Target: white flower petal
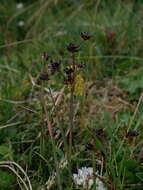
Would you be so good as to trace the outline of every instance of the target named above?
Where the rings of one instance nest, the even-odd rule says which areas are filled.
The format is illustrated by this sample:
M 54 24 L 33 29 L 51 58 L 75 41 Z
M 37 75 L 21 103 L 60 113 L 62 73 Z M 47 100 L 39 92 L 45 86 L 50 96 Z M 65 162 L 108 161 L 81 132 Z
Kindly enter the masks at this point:
M 16 6 L 17 9 L 20 9 L 24 7 L 23 3 L 17 3 Z

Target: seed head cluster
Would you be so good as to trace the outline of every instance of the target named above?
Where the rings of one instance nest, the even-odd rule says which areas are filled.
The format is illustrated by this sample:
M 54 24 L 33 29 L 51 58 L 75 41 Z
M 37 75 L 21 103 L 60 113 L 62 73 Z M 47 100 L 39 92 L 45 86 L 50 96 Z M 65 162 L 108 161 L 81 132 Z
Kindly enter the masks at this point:
M 50 53 L 45 52 L 42 54 L 41 55 L 41 56 L 43 60 L 46 65 L 44 69 L 43 68 L 44 72 L 41 72 L 39 75 L 38 81 L 49 81 L 51 78 L 51 76 L 57 73 L 59 73 L 61 78 L 62 75 L 64 84 L 65 84 L 73 88 L 74 87 L 79 90 L 84 89 L 83 86 L 83 79 L 81 75 L 79 75 L 79 70 L 84 68 L 87 65 L 83 62 L 80 62 L 80 63 L 76 61 L 75 53 L 77 53 L 81 48 L 81 43 L 69 43 L 66 47 L 67 51 L 72 54 L 71 64 L 70 62 L 69 65 L 64 68 L 63 65 L 61 69 L 61 65 L 62 61 L 64 64 L 64 60 L 56 60 L 52 58 L 49 54 Z M 84 40 L 89 40 L 91 37 L 91 35 L 86 32 L 82 32 L 81 34 L 81 38 Z M 77 84 L 77 85 L 75 84 L 76 82 Z M 82 88 L 81 86 L 82 83 Z M 80 77 L 80 81 L 79 79 Z M 78 82 L 79 81 L 81 82 Z
M 71 44 L 67 45 L 67 50 L 70 52 L 74 53 L 79 51 L 80 50 L 80 46 L 76 44 L 70 43 Z
M 89 40 L 91 37 L 91 35 L 86 32 L 82 32 L 81 35 L 82 39 L 85 40 Z

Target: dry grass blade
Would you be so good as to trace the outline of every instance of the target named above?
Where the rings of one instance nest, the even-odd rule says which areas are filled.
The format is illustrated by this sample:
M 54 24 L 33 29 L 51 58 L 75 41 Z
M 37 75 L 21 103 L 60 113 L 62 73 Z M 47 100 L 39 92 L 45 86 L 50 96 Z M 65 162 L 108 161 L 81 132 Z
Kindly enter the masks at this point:
M 9 161 L 1 161 L 0 164 L 1 165 L 6 167 L 10 169 L 11 168 L 12 168 L 14 173 L 18 176 L 19 174 L 17 172 L 15 173 L 13 168 L 8 165 L 14 165 L 15 166 L 23 173 L 27 180 L 29 185 L 29 188 L 26 190 L 32 190 L 32 186 L 30 180 L 28 176 L 21 166 L 16 163 L 17 162 Z
M 22 178 L 17 172 L 15 169 L 8 165 L 1 165 L 1 161 L 0 163 L 0 167 L 7 168 L 11 170 L 20 180 L 23 184 L 26 190 L 29 190 L 28 186 L 26 184 Z
M 56 100 L 54 105 L 57 106 L 60 104 L 64 93 L 64 89 L 66 88 L 63 87 L 57 96 Z M 54 111 L 55 107 L 53 107 L 52 112 Z
M 24 121 L 20 121 L 18 122 L 12 123 L 1 126 L 0 125 L 0 129 L 4 129 L 5 128 L 14 126 L 19 125 L 24 123 Z

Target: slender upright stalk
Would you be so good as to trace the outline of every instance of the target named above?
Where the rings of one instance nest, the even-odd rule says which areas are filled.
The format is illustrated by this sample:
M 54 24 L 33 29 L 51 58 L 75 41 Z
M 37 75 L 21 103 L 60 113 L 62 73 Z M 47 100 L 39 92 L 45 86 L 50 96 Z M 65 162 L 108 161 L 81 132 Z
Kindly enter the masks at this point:
M 69 167 L 68 170 L 70 178 L 71 179 L 72 178 L 71 167 L 71 163 L 70 159 L 71 159 L 69 152 L 68 154 L 69 150 L 67 140 L 65 135 L 64 132 L 63 127 L 62 129 L 63 124 L 61 123 L 63 123 L 63 119 L 61 119 L 58 112 L 57 111 L 57 110 L 54 98 L 52 94 L 52 92 L 49 86 L 48 90 L 49 88 L 49 93 L 51 97 L 54 108 L 54 110 L 57 116 L 59 123 L 59 125 L 58 125 L 61 132 L 61 133 L 63 140 L 65 148 L 66 154 L 66 158 L 68 162 Z
M 70 126 L 69 141 L 69 156 L 71 159 L 72 149 L 73 133 L 74 125 L 74 99 L 75 83 L 75 79 L 76 75 L 75 70 L 76 72 L 75 63 L 75 57 L 73 52 L 72 55 L 72 59 L 73 75 L 73 82 L 71 86 L 70 99 L 70 109 L 69 113 L 70 121 Z
M 40 97 L 40 101 L 42 109 L 41 117 L 42 119 L 41 124 L 41 128 L 40 143 L 40 155 L 44 156 L 45 145 L 44 134 L 44 130 L 45 126 L 43 125 L 45 125 L 44 118 L 44 87 L 42 82 L 41 86 Z M 42 162 L 40 159 L 39 169 L 41 170 L 42 166 Z
M 62 190 L 62 187 L 60 177 L 60 172 L 58 164 L 58 161 L 56 153 L 56 147 L 54 138 L 52 129 L 52 125 L 50 121 L 49 116 L 50 115 L 47 110 L 46 103 L 44 96 L 44 88 L 42 83 L 41 92 L 41 102 L 42 106 L 43 122 L 44 125 L 44 115 L 45 113 L 47 125 L 51 140 L 52 144 L 53 155 L 56 169 L 57 177 L 57 181 L 59 190 Z M 42 140 L 42 153 L 43 153 L 44 147 L 46 146 L 43 146 L 44 144 L 43 127 L 42 129 L 41 138 Z M 41 153 L 41 152 L 39 153 L 42 155 Z

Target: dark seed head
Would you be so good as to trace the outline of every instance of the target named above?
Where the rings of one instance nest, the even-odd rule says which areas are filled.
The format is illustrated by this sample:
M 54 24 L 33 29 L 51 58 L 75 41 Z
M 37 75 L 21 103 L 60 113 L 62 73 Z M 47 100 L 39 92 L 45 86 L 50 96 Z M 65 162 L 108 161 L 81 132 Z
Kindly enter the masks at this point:
M 68 76 L 64 78 L 64 84 L 67 85 L 72 84 L 74 80 L 73 77 L 74 76 L 69 75 Z
M 47 60 L 51 57 L 45 52 L 41 55 L 42 57 L 45 61 L 49 61 Z
M 71 43 L 67 46 L 67 50 L 70 52 L 75 53 L 73 52 L 78 52 L 80 48 L 80 46 L 72 43 Z
M 51 64 L 48 64 L 48 71 L 49 71 L 51 75 L 55 73 L 59 68 L 61 62 L 59 61 L 52 61 L 51 59 Z
M 96 129 L 95 131 L 95 135 L 99 137 L 104 136 L 105 136 L 105 133 L 103 129 Z
M 91 38 L 91 34 L 90 36 L 87 32 L 83 32 L 82 31 L 81 36 L 84 40 L 89 40 Z
M 73 68 L 68 68 L 68 67 L 64 69 L 64 72 L 68 75 L 69 75 L 74 72 Z
M 86 64 L 84 63 L 78 63 L 76 64 L 78 68 L 82 68 L 81 69 L 85 67 Z
M 139 135 L 139 133 L 133 130 L 129 130 L 126 135 L 126 137 L 135 137 Z
M 44 72 L 42 72 L 41 74 L 40 72 L 39 80 L 45 80 L 43 81 L 49 80 L 48 73 Z
M 53 67 L 55 67 L 57 70 L 58 68 L 61 63 L 61 61 L 52 61 L 52 63 L 51 63 Z

